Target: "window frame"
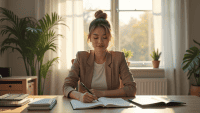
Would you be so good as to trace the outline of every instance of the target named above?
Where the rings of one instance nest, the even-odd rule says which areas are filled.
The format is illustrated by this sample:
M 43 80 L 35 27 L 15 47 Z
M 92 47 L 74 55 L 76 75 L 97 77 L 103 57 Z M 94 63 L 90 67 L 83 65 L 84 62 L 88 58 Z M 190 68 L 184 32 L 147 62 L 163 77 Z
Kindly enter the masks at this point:
M 114 43 L 115 48 L 112 50 L 117 51 L 121 51 L 120 49 L 120 45 L 119 30 L 119 12 L 124 12 L 131 11 L 129 12 L 142 11 L 150 12 L 153 10 L 136 10 L 138 9 L 130 10 L 119 10 L 119 0 L 110 0 L 111 4 L 111 9 L 109 10 L 103 10 L 106 11 L 110 11 L 111 15 L 111 21 L 113 29 L 114 34 L 115 36 L 114 40 L 115 44 Z M 130 67 L 152 67 L 152 61 L 130 61 L 131 63 L 130 62 Z M 88 11 L 97 11 L 95 10 L 85 10 Z

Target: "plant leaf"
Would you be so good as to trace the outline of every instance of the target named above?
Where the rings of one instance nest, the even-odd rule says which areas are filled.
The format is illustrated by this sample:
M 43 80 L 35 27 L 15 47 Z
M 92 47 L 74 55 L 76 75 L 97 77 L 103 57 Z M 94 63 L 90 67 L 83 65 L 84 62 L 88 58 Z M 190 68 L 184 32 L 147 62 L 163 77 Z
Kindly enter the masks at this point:
M 182 68 L 184 72 L 189 71 L 187 70 L 191 70 L 195 67 L 195 63 L 197 66 L 199 64 L 200 52 L 198 48 L 196 47 L 193 47 L 189 48 L 189 50 L 190 52 L 187 54 L 185 54 L 183 60 L 182 65 L 183 67 Z M 183 64 L 186 63 L 185 65 Z M 186 62 L 187 61 L 189 62 Z

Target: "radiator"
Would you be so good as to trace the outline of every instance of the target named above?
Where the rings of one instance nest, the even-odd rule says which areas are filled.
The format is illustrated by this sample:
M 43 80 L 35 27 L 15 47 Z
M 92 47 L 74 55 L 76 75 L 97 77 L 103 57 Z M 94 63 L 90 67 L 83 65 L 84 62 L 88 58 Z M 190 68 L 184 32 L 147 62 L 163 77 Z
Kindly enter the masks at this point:
M 137 91 L 136 90 L 136 95 L 167 95 L 167 79 L 165 78 L 134 78 L 134 79 L 136 83 Z

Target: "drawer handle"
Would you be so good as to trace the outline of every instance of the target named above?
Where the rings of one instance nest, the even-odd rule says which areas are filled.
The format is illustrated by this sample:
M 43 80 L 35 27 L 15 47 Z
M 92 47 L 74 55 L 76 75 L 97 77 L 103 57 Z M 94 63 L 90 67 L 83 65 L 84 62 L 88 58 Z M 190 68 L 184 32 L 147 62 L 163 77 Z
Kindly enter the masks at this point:
M 9 85 L 10 88 L 13 86 Z

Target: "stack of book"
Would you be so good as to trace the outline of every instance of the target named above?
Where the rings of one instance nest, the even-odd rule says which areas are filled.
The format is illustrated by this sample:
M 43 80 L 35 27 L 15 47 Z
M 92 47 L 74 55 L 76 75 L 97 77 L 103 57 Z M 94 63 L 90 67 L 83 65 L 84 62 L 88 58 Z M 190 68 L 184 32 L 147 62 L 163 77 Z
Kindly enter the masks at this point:
M 28 108 L 26 109 L 31 110 L 50 110 L 55 106 L 57 102 L 56 98 L 33 98 L 35 99 L 28 104 Z
M 21 106 L 26 104 L 32 100 L 28 98 L 29 94 L 5 94 L 1 96 L 0 97 L 0 106 Z

